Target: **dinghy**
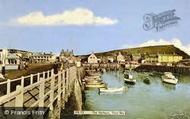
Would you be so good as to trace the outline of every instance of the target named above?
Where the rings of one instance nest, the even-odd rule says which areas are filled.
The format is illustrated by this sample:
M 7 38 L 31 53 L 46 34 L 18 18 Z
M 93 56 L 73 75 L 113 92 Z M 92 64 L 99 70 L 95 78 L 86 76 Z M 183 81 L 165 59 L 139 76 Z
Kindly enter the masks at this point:
M 123 92 L 124 91 L 124 87 L 120 87 L 122 88 L 110 88 L 104 89 L 100 88 L 99 91 L 99 93 L 116 93 Z

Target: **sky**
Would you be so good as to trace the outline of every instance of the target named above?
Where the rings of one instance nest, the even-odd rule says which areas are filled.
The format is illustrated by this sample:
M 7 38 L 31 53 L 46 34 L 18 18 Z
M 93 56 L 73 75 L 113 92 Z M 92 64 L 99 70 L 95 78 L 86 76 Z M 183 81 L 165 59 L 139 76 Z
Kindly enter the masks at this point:
M 144 46 L 164 44 L 173 44 L 190 54 L 190 9 L 190 0 L 185 0 L 181 1 L 177 0 L 137 0 L 55 0 L 10 0 L 12 1 L 4 0 L 0 0 L 0 48 L 14 48 L 36 52 L 40 51 L 57 53 L 61 51 L 61 49 L 73 49 L 76 54 L 88 54 L 92 52 L 99 52 L 117 49 Z M 143 25 L 145 22 L 143 18 L 145 14 L 156 14 L 175 9 L 175 15 L 180 17 L 178 24 L 168 27 L 160 31 L 153 29 L 147 31 L 143 29 Z

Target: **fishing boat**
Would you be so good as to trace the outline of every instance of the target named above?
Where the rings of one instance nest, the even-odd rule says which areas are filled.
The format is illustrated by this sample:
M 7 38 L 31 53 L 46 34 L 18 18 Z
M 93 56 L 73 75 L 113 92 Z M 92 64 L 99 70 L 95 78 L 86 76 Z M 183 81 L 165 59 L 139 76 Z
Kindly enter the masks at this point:
M 173 84 L 176 85 L 178 81 L 177 77 L 176 79 L 175 76 L 170 72 L 165 72 L 163 76 L 162 77 L 162 81 L 165 83 Z
M 134 79 L 132 74 L 130 73 L 126 74 L 124 76 L 124 82 L 130 84 L 135 84 L 136 82 L 136 80 Z
M 103 88 L 99 88 L 99 93 L 116 93 L 123 92 L 124 91 L 124 87 L 120 87 L 122 88 L 106 88 L 108 89 Z

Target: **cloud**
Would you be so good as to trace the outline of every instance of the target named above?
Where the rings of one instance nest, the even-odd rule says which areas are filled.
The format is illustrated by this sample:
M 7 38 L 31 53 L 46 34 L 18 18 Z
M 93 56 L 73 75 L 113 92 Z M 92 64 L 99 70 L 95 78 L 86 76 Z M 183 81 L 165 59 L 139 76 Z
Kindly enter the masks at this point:
M 106 17 L 95 16 L 93 12 L 88 9 L 82 8 L 76 8 L 78 9 L 71 10 L 67 10 L 59 14 L 49 15 L 49 16 L 44 14 L 43 12 L 39 11 L 30 13 L 24 16 L 20 17 L 16 19 L 16 23 L 24 25 L 45 25 L 49 26 L 56 25 L 112 25 L 117 23 L 118 21 L 115 19 L 113 19 Z
M 123 45 L 122 48 L 124 48 L 129 47 L 127 48 L 131 47 L 129 48 L 134 47 L 140 47 L 149 46 L 164 45 L 173 45 L 178 48 L 190 55 L 190 44 L 185 44 L 187 45 L 182 44 L 181 40 L 176 38 L 171 39 L 173 40 L 166 40 L 162 39 L 156 40 L 149 40 L 141 44 L 132 46 L 128 45 Z
M 145 46 L 149 46 L 162 45 L 172 45 L 173 44 L 173 40 L 171 43 L 171 41 L 167 41 L 163 39 L 159 39 L 161 40 L 149 40 L 139 45 L 141 47 Z

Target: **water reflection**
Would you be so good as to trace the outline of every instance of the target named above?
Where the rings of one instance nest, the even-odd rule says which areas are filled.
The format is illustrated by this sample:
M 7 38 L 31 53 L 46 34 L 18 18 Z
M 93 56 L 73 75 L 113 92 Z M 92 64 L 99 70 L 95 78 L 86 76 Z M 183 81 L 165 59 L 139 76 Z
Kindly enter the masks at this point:
M 134 88 L 135 86 L 136 85 L 132 85 L 124 83 L 124 85 L 128 91 L 130 88 Z
M 168 91 L 172 90 L 176 90 L 176 87 L 178 86 L 174 85 L 165 83 L 162 83 L 164 88 Z

